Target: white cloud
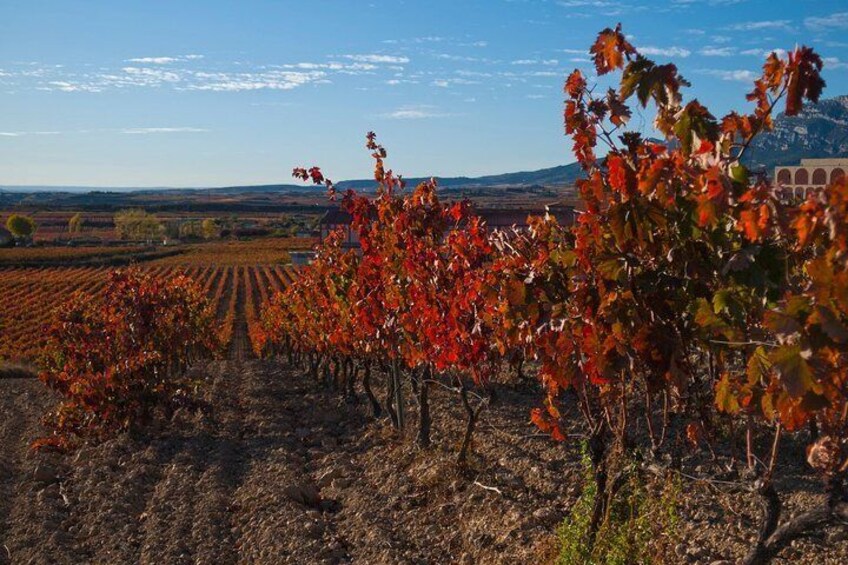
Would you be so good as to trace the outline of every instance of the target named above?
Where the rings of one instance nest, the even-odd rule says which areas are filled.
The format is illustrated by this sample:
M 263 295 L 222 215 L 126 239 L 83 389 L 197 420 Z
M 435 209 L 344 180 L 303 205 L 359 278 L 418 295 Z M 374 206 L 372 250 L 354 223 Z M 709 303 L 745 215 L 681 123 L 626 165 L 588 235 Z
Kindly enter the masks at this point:
M 311 83 L 327 83 L 327 74 L 323 71 L 316 71 L 270 71 L 255 73 L 196 73 L 193 81 L 183 88 L 189 90 L 224 92 L 234 92 L 256 90 L 290 90 Z
M 731 25 L 726 28 L 727 29 L 735 31 L 751 31 L 769 29 L 776 29 L 789 30 L 791 29 L 789 20 L 764 20 L 762 21 L 756 21 L 740 23 Z
M 465 77 L 488 78 L 493 77 L 492 73 L 472 70 L 465 70 L 461 69 L 455 71 L 455 74 Z
M 127 62 L 141 63 L 148 64 L 167 64 L 176 62 L 180 59 L 172 57 L 141 57 L 139 58 L 132 58 L 127 60 Z
M 748 0 L 672 0 L 672 4 L 683 8 L 687 8 L 690 5 L 698 3 L 705 3 L 711 6 L 724 6 L 738 4 L 744 2 Z
M 848 29 L 848 12 L 841 12 L 839 13 L 834 13 L 825 17 L 806 17 L 803 24 L 808 28 L 815 31 L 844 30 Z
M 772 52 L 776 53 L 778 57 L 785 57 L 788 53 L 783 49 L 778 48 L 776 49 L 760 49 L 757 48 L 753 49 L 749 49 L 741 51 L 740 52 L 741 55 L 755 56 L 757 57 L 764 58 L 768 57 Z
M 121 133 L 126 134 L 138 135 L 168 133 L 199 133 L 210 131 L 207 129 L 191 127 L 148 127 L 144 128 L 126 128 L 121 130 Z
M 403 106 L 396 110 L 385 114 L 381 114 L 379 117 L 387 119 L 392 119 L 407 120 L 449 117 L 451 115 L 439 111 L 435 107 L 427 105 L 410 105 Z
M 599 8 L 616 7 L 621 5 L 616 3 L 604 0 L 560 0 L 555 3 L 562 7 L 570 8 L 583 7 Z
M 278 65 L 270 65 L 271 68 L 312 70 L 321 69 L 338 72 L 344 74 L 364 74 L 379 69 L 377 65 L 369 63 L 341 63 L 337 62 L 321 63 L 316 63 L 302 62 L 302 63 Z
M 842 61 L 836 57 L 823 57 L 824 68 L 829 69 L 848 69 L 848 62 Z
M 479 84 L 479 81 L 466 79 L 467 78 L 439 78 L 432 81 L 431 85 L 441 88 L 448 88 L 453 85 L 472 85 Z
M 512 65 L 532 65 L 555 66 L 560 62 L 556 59 L 545 59 L 541 60 L 537 59 L 519 59 L 511 62 Z
M 729 47 L 706 47 L 701 49 L 698 53 L 704 56 L 727 57 L 731 56 L 735 53 L 735 48 L 727 46 Z
M 722 80 L 729 81 L 750 83 L 760 77 L 758 74 L 749 70 L 729 70 L 707 69 L 700 69 L 696 72 L 716 77 Z
M 385 84 L 392 86 L 396 86 L 402 84 L 419 84 L 419 81 L 410 79 L 390 79 L 386 81 L 385 80 Z
M 401 64 L 410 63 L 410 58 L 403 56 L 381 55 L 377 54 L 362 54 L 358 55 L 344 55 L 345 58 L 355 61 L 364 63 L 385 64 Z
M 687 58 L 691 53 L 691 51 L 685 48 L 675 46 L 669 47 L 663 47 L 645 46 L 636 48 L 641 54 L 646 55 L 669 57 L 674 57 Z
M 74 83 L 66 81 L 49 81 L 47 87 L 40 87 L 41 90 L 57 90 L 65 92 L 101 92 L 102 88 L 92 84 Z
M 139 67 L 124 67 L 122 70 L 128 75 L 135 77 L 145 83 L 178 82 L 181 80 L 181 76 L 176 72 L 155 68 Z
M 194 54 L 188 54 L 190 55 L 174 56 L 144 57 L 132 58 L 127 60 L 127 62 L 150 64 L 172 64 L 170 63 L 198 60 L 204 58 L 204 55 Z
M 486 60 L 478 57 L 458 55 L 451 54 L 445 53 L 438 53 L 433 56 L 438 59 L 455 61 L 472 62 L 481 62 Z

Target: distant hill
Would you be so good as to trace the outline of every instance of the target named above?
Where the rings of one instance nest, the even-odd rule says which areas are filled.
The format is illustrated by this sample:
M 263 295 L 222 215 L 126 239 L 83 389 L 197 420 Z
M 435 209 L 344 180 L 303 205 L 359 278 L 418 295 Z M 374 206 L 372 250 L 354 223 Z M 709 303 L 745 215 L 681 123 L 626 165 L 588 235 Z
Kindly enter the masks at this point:
M 314 192 L 316 187 L 303 184 L 273 184 L 271 185 L 253 185 L 205 188 L 175 188 L 159 187 L 153 188 L 109 187 L 55 186 L 0 186 L 0 194 L 7 193 L 35 192 L 44 193 L 112 193 L 157 194 L 167 190 L 170 195 L 192 194 L 199 191 L 223 195 L 229 194 L 295 192 Z M 436 177 L 440 186 L 446 189 L 507 186 L 511 187 L 548 186 L 571 185 L 581 172 L 577 163 L 532 171 L 526 171 L 476 177 Z M 375 183 L 372 179 L 343 180 L 336 185 L 342 189 L 366 189 L 373 188 Z M 421 178 L 406 178 L 408 184 L 413 185 L 427 179 Z
M 751 168 L 765 168 L 769 175 L 776 165 L 795 165 L 803 158 L 819 158 L 848 157 L 848 94 L 833 98 L 820 100 L 818 104 L 807 105 L 799 115 L 791 117 L 781 113 L 775 120 L 775 127 L 773 131 L 758 138 L 751 147 L 745 160 Z
M 532 171 L 526 171 L 476 177 L 436 177 L 440 187 L 448 189 L 457 188 L 487 187 L 508 186 L 512 187 L 531 186 L 571 185 L 577 179 L 581 171 L 577 163 L 566 165 Z M 374 186 L 374 180 L 351 180 L 339 182 L 338 186 L 343 189 L 357 189 L 370 188 Z M 427 179 L 422 177 L 406 178 L 408 184 L 413 185 Z

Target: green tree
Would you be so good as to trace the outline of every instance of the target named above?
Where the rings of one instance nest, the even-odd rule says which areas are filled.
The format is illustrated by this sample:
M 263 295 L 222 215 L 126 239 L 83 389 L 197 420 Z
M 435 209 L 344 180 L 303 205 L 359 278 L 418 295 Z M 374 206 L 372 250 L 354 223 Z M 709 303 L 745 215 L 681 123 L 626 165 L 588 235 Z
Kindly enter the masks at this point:
M 37 224 L 33 219 L 27 216 L 18 214 L 11 214 L 6 221 L 6 227 L 13 236 L 19 239 L 26 239 L 31 237 L 37 229 Z
M 163 235 L 165 230 L 163 225 L 156 216 L 141 209 L 129 209 L 120 211 L 114 215 L 114 222 L 117 236 L 122 239 L 143 240 L 150 240 L 157 239 Z
M 82 215 L 78 212 L 72 216 L 69 220 L 68 225 L 68 229 L 69 233 L 76 234 L 81 232 L 84 224 L 85 220 Z
M 198 238 L 202 237 L 202 233 L 201 222 L 194 220 L 183 221 L 179 226 L 179 238 L 182 239 Z
M 214 239 L 220 237 L 220 228 L 216 220 L 212 218 L 207 218 L 202 221 L 201 228 L 202 236 L 206 239 Z

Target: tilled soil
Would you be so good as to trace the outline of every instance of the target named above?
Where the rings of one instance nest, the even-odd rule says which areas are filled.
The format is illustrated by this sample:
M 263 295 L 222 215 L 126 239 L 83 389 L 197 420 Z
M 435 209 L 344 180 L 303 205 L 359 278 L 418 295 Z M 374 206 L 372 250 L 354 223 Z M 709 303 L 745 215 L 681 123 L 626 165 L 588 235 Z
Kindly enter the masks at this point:
M 454 461 L 463 430 L 462 409 L 452 392 L 433 388 L 433 447 L 425 451 L 395 432 L 385 419 L 373 420 L 364 402 L 348 402 L 281 362 L 252 360 L 240 355 L 233 361 L 215 361 L 195 370 L 205 374 L 210 414 L 179 412 L 171 423 L 135 437 L 126 435 L 67 456 L 28 453 L 27 444 L 40 433 L 38 419 L 54 400 L 36 380 L 0 379 L 0 563 L 545 563 L 556 556 L 555 530 L 579 494 L 581 473 L 576 441 L 556 445 L 527 423 L 527 414 L 537 397 L 530 391 L 499 388 L 497 402 L 483 412 L 468 468 L 460 469 Z M 669 554 L 656 556 L 665 563 L 728 563 L 744 554 L 756 530 L 757 505 L 728 492 L 725 484 L 683 480 L 679 529 Z M 785 550 L 778 563 L 847 563 L 846 531 L 833 529 Z M 782 487 L 791 489 L 788 513 L 816 498 L 817 487 L 790 476 Z

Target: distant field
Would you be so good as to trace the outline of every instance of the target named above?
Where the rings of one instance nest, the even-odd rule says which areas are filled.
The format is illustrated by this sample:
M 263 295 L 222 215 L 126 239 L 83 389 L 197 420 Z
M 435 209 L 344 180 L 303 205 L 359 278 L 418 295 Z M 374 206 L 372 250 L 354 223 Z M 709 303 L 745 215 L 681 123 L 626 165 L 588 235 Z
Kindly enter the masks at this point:
M 135 262 L 162 265 L 212 265 L 286 264 L 291 261 L 288 251 L 311 249 L 318 240 L 313 238 L 269 237 L 247 240 L 222 240 L 165 246 L 123 245 L 112 246 L 106 245 L 82 246 L 46 245 L 0 249 L 0 267 L 77 266 L 118 266 Z
M 245 241 L 219 241 L 178 247 L 182 252 L 152 262 L 154 264 L 177 265 L 207 265 L 211 264 L 222 265 L 284 264 L 292 262 L 288 250 L 310 249 L 318 240 L 310 238 L 264 238 Z
M 82 246 L 78 247 L 60 246 L 45 246 L 43 247 L 19 247 L 8 249 L 0 249 L 0 266 L 25 266 L 58 265 L 75 263 L 98 262 L 105 264 L 133 260 L 142 261 L 160 257 L 177 252 L 175 249 L 134 246 Z
M 100 267 L 0 268 L 0 294 L 3 298 L 0 308 L 0 361 L 33 362 L 37 360 L 43 346 L 43 328 L 50 320 L 53 310 L 76 291 L 96 294 L 104 287 L 109 269 Z M 215 307 L 222 337 L 232 356 L 250 356 L 259 344 L 250 341 L 255 332 L 262 307 L 274 291 L 283 289 L 292 279 L 294 272 L 292 267 L 278 264 L 241 264 L 231 261 L 227 263 L 214 263 L 183 266 L 160 264 L 143 266 L 151 273 L 162 276 L 183 272 L 192 277 L 200 284 Z

